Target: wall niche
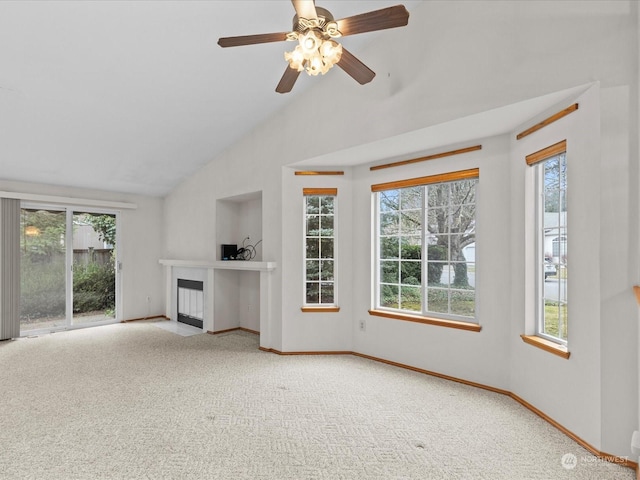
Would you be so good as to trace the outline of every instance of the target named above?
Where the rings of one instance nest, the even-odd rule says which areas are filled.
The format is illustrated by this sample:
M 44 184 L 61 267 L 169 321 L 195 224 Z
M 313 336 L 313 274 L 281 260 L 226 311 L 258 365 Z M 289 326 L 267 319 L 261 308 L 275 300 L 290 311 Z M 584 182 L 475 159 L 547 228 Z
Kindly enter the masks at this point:
M 246 194 L 218 199 L 216 203 L 216 260 L 223 260 L 221 253 L 221 244 L 236 244 L 238 248 L 250 245 L 255 247 L 255 256 L 250 260 L 257 261 L 262 261 L 262 192 L 254 192 Z
M 258 332 L 260 328 L 260 272 L 228 270 L 216 270 L 214 311 L 216 331 L 240 327 Z M 240 195 L 218 199 L 216 203 L 216 260 L 223 260 L 221 253 L 221 244 L 232 244 L 249 249 L 253 256 L 250 260 L 228 260 L 233 262 L 246 261 L 262 261 L 262 192 L 254 192 Z

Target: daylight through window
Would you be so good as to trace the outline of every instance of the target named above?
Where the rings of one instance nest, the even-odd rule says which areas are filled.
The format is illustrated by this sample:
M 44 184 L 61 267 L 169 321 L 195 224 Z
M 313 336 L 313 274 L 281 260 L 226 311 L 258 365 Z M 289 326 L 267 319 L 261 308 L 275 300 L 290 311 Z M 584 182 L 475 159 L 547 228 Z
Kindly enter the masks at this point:
M 376 283 L 376 308 L 395 310 L 432 317 L 468 321 L 475 319 L 475 296 L 476 276 L 475 245 L 476 207 L 475 198 L 478 170 L 460 172 L 462 180 L 440 181 L 441 178 L 458 178 L 456 174 L 428 177 L 392 184 L 372 186 L 372 190 L 376 193 L 377 214 L 376 255 L 377 266 Z
M 335 285 L 335 221 L 337 189 L 305 189 L 305 277 L 305 293 L 304 306 L 331 306 L 336 304 Z
M 538 245 L 537 257 L 538 273 L 538 318 L 536 334 L 566 345 L 568 328 L 567 299 L 568 272 L 567 265 L 567 170 L 566 153 L 563 151 L 535 164 L 538 188 L 536 193 L 538 213 L 537 217 Z

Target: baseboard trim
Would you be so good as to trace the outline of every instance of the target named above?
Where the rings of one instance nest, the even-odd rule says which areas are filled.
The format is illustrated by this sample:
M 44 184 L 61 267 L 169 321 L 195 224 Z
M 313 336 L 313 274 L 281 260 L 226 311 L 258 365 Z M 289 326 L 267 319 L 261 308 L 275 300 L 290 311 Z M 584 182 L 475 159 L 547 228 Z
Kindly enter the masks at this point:
M 603 452 L 597 449 L 574 433 L 540 410 L 514 393 L 508 392 L 510 397 L 528 409 L 546 421 L 594 455 L 603 460 L 621 465 L 638 470 L 638 463 L 632 461 L 627 458 L 621 457 Z
M 625 458 L 603 452 L 597 449 L 590 444 L 531 404 L 512 392 L 482 384 L 424 369 L 373 356 L 351 351 L 321 351 L 299 352 L 284 352 L 272 348 L 258 347 L 262 351 L 284 356 L 291 355 L 351 355 L 370 360 L 432 376 L 505 395 L 509 397 L 537 415 L 550 424 L 584 448 L 592 454 L 605 461 L 618 464 L 630 468 L 635 469 L 636 473 L 637 479 L 640 480 L 640 471 L 638 467 L 638 463 Z
M 216 331 L 207 331 L 207 334 L 214 335 L 231 332 L 234 331 L 242 331 L 258 335 L 260 334 L 260 332 L 243 327 L 235 327 L 233 328 Z
M 128 323 L 132 322 L 148 320 L 155 319 L 161 319 L 170 320 L 170 318 L 165 315 L 154 315 L 156 316 L 152 316 L 122 320 L 121 319 L 120 323 Z
M 486 385 L 435 372 L 392 361 L 368 355 L 355 352 L 352 352 L 353 355 L 363 358 L 401 368 L 432 376 L 478 388 L 509 396 L 511 392 Z
M 347 351 L 297 351 L 285 352 L 281 351 L 271 348 L 259 347 L 260 350 L 265 352 L 272 353 L 283 356 L 300 355 L 353 355 L 355 352 Z

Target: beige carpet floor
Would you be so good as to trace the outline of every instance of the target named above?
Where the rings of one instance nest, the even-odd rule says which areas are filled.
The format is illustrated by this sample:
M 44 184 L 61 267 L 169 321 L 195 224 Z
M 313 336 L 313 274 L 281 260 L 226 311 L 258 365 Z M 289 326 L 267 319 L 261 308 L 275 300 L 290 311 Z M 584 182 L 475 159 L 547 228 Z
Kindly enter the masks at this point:
M 351 356 L 280 356 L 259 351 L 257 336 L 241 332 L 183 337 L 142 322 L 104 326 L 0 343 L 0 479 L 319 479 L 511 479 L 633 480 L 636 475 L 631 469 L 598 460 L 553 427 L 506 396 Z

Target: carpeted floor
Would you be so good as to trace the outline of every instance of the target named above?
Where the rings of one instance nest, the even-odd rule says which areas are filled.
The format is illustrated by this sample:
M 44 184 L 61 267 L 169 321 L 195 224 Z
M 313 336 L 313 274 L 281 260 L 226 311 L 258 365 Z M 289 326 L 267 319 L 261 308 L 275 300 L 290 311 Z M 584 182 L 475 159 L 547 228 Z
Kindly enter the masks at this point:
M 202 479 L 343 479 L 511 479 L 633 480 L 636 475 L 631 469 L 598 460 L 553 427 L 506 396 L 351 356 L 279 356 L 258 351 L 258 336 L 241 332 L 183 337 L 142 322 L 85 329 L 0 343 L 0 479 Z

